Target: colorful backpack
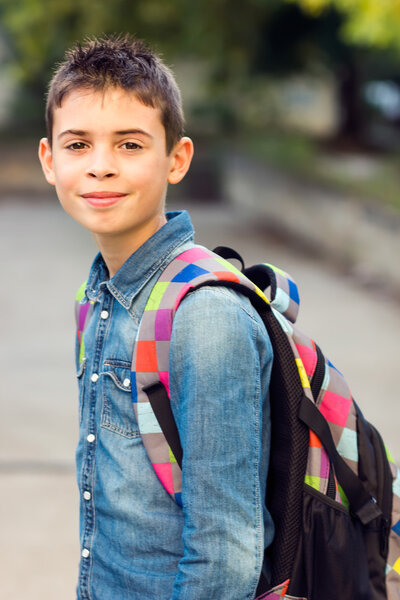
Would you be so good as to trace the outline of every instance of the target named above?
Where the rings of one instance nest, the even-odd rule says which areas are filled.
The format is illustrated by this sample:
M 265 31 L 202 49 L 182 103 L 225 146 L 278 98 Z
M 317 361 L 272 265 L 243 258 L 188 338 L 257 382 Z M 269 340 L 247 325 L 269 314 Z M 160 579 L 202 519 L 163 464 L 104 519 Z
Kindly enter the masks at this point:
M 274 348 L 274 360 L 270 386 L 271 406 L 271 453 L 266 503 L 274 521 L 276 531 L 273 543 L 266 551 L 273 579 L 268 583 L 262 573 L 257 590 L 257 600 L 285 598 L 292 600 L 400 600 L 400 473 L 387 451 L 377 430 L 364 419 L 342 375 L 323 354 L 317 344 L 294 326 L 299 308 L 299 298 L 296 284 L 288 274 L 267 263 L 245 269 L 241 257 L 231 249 L 217 248 L 218 255 L 198 245 L 176 257 L 163 272 L 154 287 L 145 308 L 134 346 L 131 377 L 133 406 L 144 445 L 156 473 L 167 492 L 181 505 L 181 474 L 182 450 L 169 399 L 169 348 L 174 315 L 186 294 L 202 286 L 227 285 L 248 296 L 262 318 Z M 83 348 L 83 333 L 91 312 L 88 304 L 77 303 L 78 335 Z M 242 272 L 236 269 L 226 258 L 237 258 L 242 264 Z M 269 300 L 263 292 L 270 288 Z

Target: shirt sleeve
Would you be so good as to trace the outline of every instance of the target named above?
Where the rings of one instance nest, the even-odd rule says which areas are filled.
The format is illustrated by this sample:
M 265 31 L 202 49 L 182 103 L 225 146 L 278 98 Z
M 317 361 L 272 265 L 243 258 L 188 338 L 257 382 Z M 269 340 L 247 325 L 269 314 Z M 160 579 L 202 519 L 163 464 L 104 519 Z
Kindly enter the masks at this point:
M 170 378 L 171 404 L 177 425 L 183 450 L 182 477 L 182 500 L 184 516 L 183 544 L 184 550 L 175 580 L 171 600 L 241 600 L 254 598 L 263 560 L 264 548 L 272 539 L 272 523 L 265 529 L 266 510 L 264 504 L 270 433 L 268 390 L 272 360 L 272 350 L 268 335 L 259 316 L 246 298 L 228 288 L 207 288 L 197 290 L 184 299 L 175 316 L 170 352 Z

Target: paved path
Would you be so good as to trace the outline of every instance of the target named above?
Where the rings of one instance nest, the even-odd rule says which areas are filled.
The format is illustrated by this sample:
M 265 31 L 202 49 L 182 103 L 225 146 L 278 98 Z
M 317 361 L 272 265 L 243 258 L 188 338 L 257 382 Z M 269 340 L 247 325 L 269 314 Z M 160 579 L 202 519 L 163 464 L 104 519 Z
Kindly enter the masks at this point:
M 0 357 L 2 367 L 0 383 L 0 554 L 2 558 L 1 600 L 73 600 L 79 556 L 77 522 L 77 494 L 73 469 L 74 449 L 77 435 L 76 396 L 72 350 L 74 334 L 72 303 L 74 292 L 86 275 L 95 249 L 90 237 L 63 214 L 56 201 L 32 201 L 14 198 L 0 200 L 0 252 L 3 259 L 2 287 L 0 297 L 1 332 Z M 247 262 L 267 260 L 278 264 L 293 274 L 299 283 L 302 300 L 300 327 L 312 334 L 351 381 L 353 390 L 367 417 L 376 423 L 396 456 L 400 460 L 398 368 L 400 328 L 400 308 L 386 298 L 372 295 L 331 270 L 314 258 L 306 258 L 274 241 L 267 239 L 260 226 L 238 209 L 223 205 L 197 204 L 190 208 L 197 232 L 197 240 L 209 246 L 232 245 L 246 257 Z

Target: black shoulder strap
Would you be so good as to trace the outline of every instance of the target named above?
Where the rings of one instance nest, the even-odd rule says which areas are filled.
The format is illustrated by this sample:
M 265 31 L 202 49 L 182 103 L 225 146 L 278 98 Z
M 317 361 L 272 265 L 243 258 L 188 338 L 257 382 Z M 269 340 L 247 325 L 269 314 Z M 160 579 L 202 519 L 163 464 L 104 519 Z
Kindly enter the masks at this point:
M 183 453 L 178 431 L 171 407 L 170 401 L 166 390 L 163 384 L 160 382 L 142 389 L 147 395 L 155 415 L 168 444 L 169 445 L 180 468 L 182 468 L 182 463 Z

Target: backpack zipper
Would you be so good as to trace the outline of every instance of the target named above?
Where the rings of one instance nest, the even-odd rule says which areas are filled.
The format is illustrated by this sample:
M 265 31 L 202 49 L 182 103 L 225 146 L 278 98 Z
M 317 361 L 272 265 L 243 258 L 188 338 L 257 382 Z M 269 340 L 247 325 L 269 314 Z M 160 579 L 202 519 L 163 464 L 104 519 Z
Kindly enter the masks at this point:
M 328 482 L 326 495 L 330 498 L 332 499 L 336 499 L 336 487 L 334 475 L 334 471 L 331 459 L 330 461 L 329 474 L 328 478 Z

